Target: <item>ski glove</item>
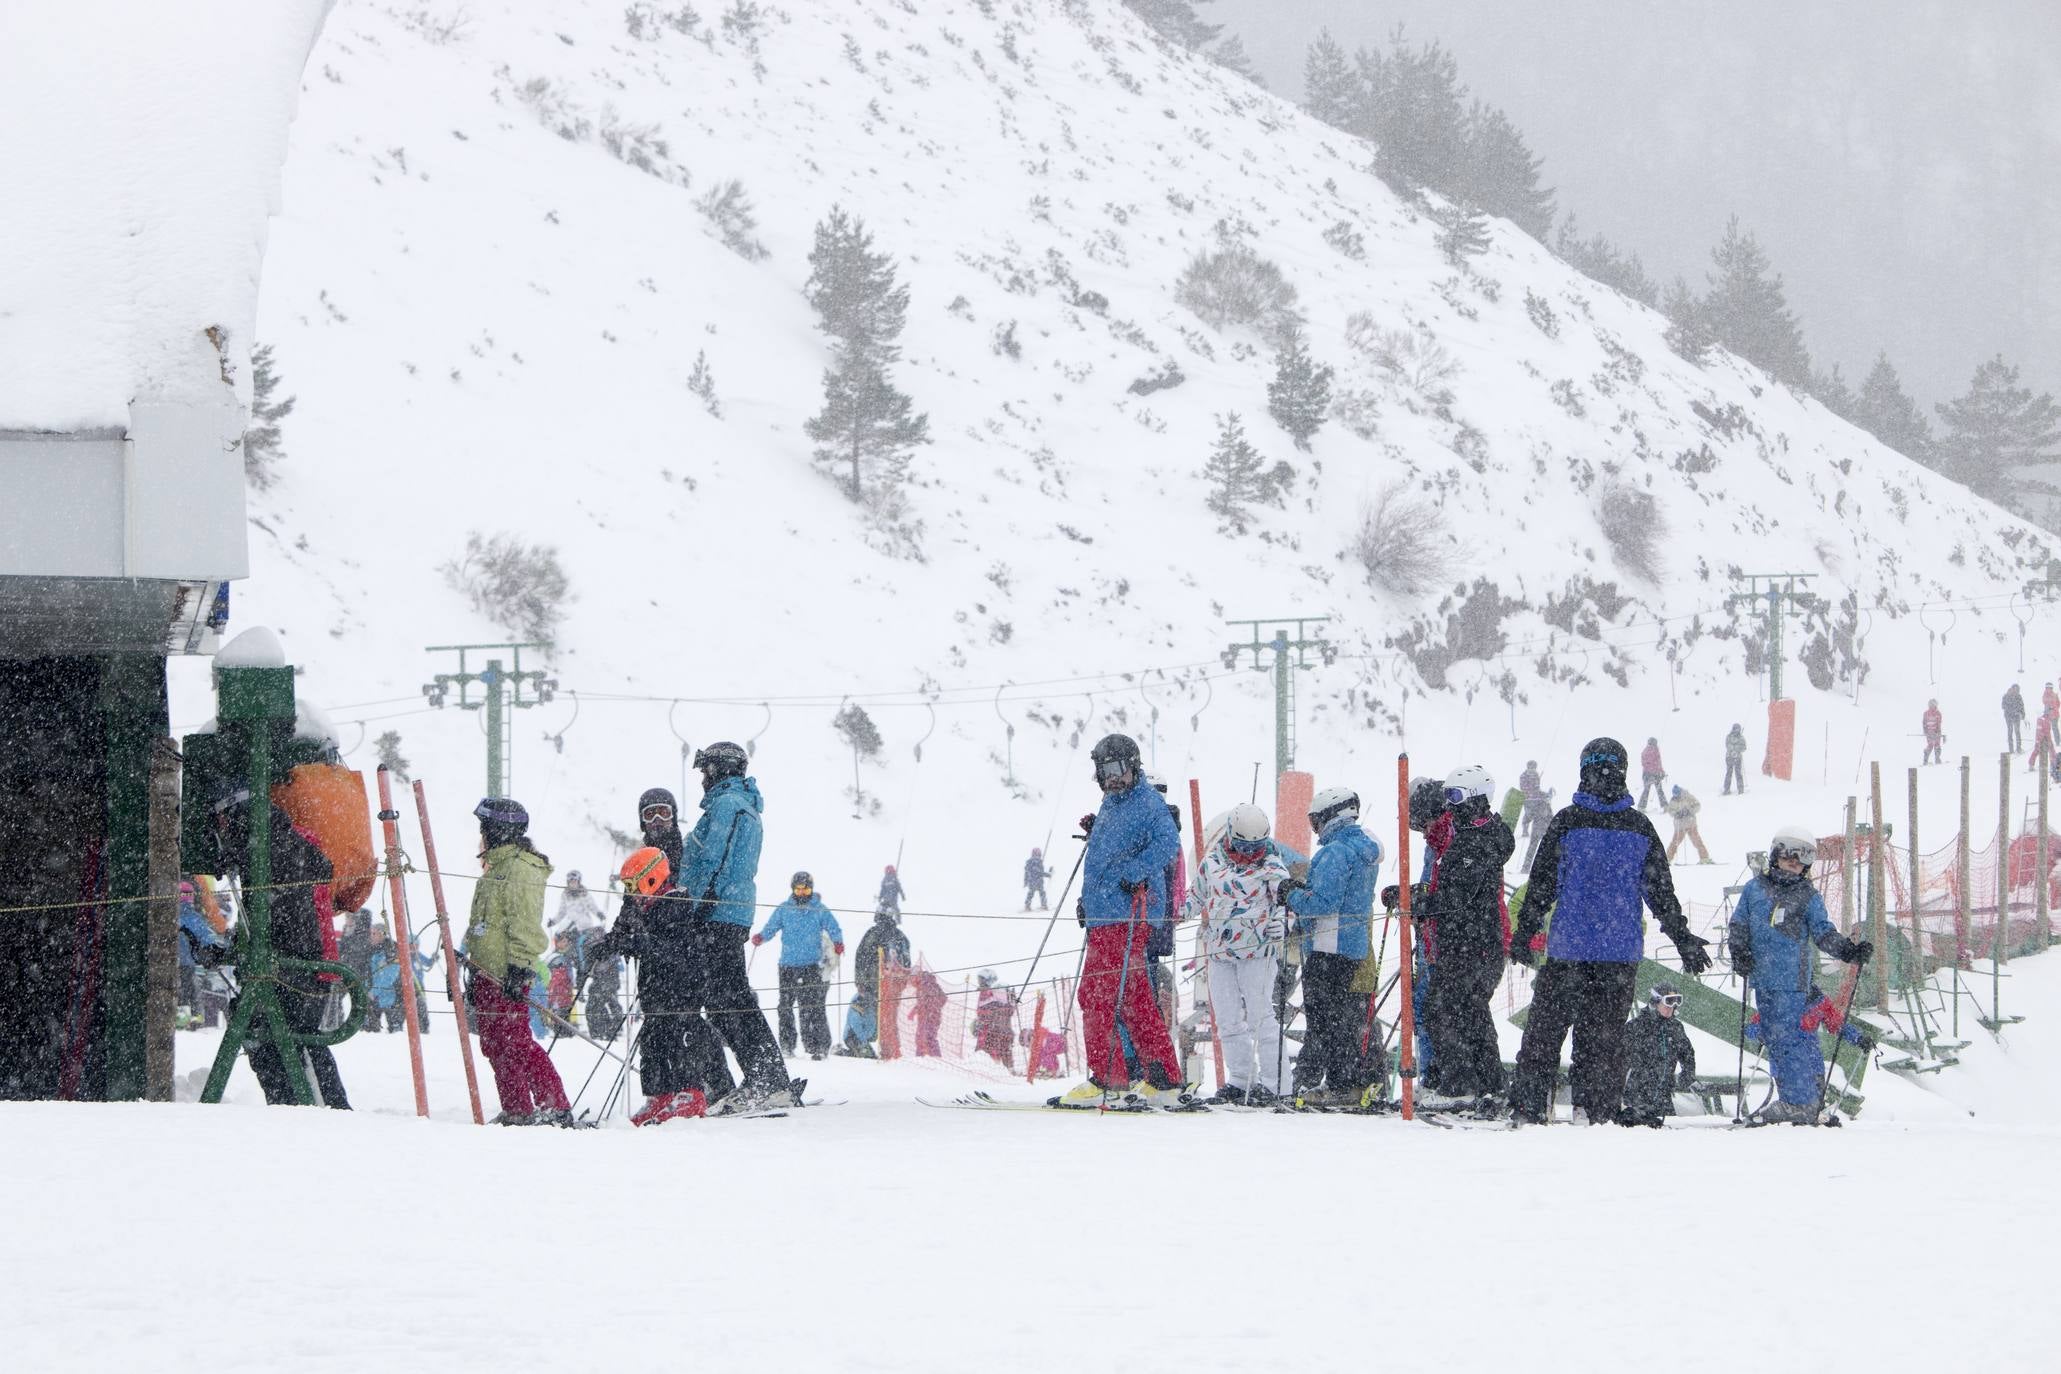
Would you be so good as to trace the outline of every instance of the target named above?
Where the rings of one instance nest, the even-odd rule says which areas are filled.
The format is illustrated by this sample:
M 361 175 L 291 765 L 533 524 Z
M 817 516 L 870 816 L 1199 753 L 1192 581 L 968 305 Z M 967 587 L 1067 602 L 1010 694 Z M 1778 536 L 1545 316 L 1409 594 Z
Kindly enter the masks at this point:
M 1080 834 L 1079 838 L 1085 839 L 1090 836 L 1096 819 L 1093 814 L 1087 814 L 1080 818 L 1079 822 Z
M 1143 880 L 1125 880 L 1119 880 L 1118 887 L 1127 896 L 1134 896 L 1146 889 L 1147 885 Z
M 1528 937 L 1521 933 L 1512 939 L 1508 954 L 1509 961 L 1516 966 L 1528 968 L 1536 967 L 1537 957 Z
M 831 945 L 831 949 L 833 953 L 840 954 L 844 953 L 844 945 Z
M 1864 966 L 1872 956 L 1874 949 L 1872 942 L 1863 940 L 1853 945 L 1847 960 L 1857 966 Z
M 755 934 L 750 937 L 750 944 L 755 948 L 763 945 L 764 939 L 762 935 Z
M 1398 911 L 1400 900 L 1400 890 L 1399 885 L 1391 884 L 1386 886 L 1381 890 L 1380 899 L 1385 909 L 1390 912 Z
M 1693 935 L 1684 935 L 1676 944 L 1684 972 L 1693 976 L 1702 974 L 1711 967 L 1711 958 L 1707 951 L 1707 941 Z
M 510 965 L 499 983 L 504 994 L 510 1001 L 521 1002 L 526 1000 L 527 989 L 532 976 L 531 971 L 520 966 Z
M 1755 968 L 1755 960 L 1751 950 L 1735 942 L 1731 951 L 1731 964 L 1733 971 L 1743 977 L 1750 976 Z
M 1267 917 L 1261 928 L 1262 937 L 1268 942 L 1278 943 L 1286 939 L 1287 923 L 1279 914 Z
M 1287 903 L 1293 892 L 1310 889 L 1307 880 L 1291 876 L 1283 881 L 1276 887 L 1275 894 L 1277 902 Z

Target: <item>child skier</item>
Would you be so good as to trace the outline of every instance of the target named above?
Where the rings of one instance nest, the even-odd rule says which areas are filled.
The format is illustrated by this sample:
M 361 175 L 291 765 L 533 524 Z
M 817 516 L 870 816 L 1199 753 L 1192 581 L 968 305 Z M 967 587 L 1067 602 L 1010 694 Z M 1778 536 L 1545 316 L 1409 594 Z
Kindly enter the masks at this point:
M 535 961 L 544 949 L 543 916 L 545 885 L 552 866 L 527 837 L 528 812 L 512 797 L 483 798 L 473 811 L 480 824 L 480 855 L 484 871 L 474 889 L 468 938 L 468 961 L 472 966 L 468 994 L 481 1047 L 492 1068 L 502 1111 L 496 1120 L 505 1125 L 572 1125 L 569 1103 L 554 1064 L 527 1031 L 527 1005 Z
M 1277 891 L 1294 914 L 1296 928 L 1303 934 L 1306 1038 L 1295 1067 L 1294 1090 L 1299 1096 L 1355 1104 L 1372 1081 L 1362 1058 L 1359 1032 L 1364 1024 L 1365 999 L 1352 994 L 1353 977 L 1370 946 L 1371 915 L 1383 850 L 1359 825 L 1360 798 L 1349 788 L 1332 787 L 1320 790 L 1311 799 L 1308 819 L 1319 846 L 1306 880 L 1288 879 Z
M 992 969 L 979 972 L 974 1031 L 976 1050 L 985 1054 L 1013 1072 L 1014 1020 L 1018 999 L 1012 990 L 998 986 L 997 975 Z
M 1780 1102 L 1756 1115 L 1756 1123 L 1819 1124 L 1825 1063 L 1815 1033 L 1803 1029 L 1803 1016 L 1820 994 L 1814 985 L 1813 946 L 1836 959 L 1860 966 L 1874 953 L 1870 942 L 1850 940 L 1833 926 L 1808 874 L 1816 855 L 1816 838 L 1808 831 L 1794 826 L 1777 831 L 1770 844 L 1766 870 L 1743 887 L 1729 925 L 1728 937 L 1733 967 L 1753 988 Z
M 1238 804 L 1228 814 L 1222 837 L 1205 853 L 1188 900 L 1188 913 L 1202 921 L 1211 1014 L 1225 1059 L 1226 1081 L 1213 1101 L 1264 1106 L 1281 1094 L 1282 1039 L 1272 995 L 1280 948 L 1286 936 L 1287 911 L 1275 892 L 1290 879 L 1289 856 L 1271 837 L 1268 815 L 1254 804 Z
M 1627 1069 L 1620 1125 L 1661 1128 L 1664 1117 L 1674 1114 L 1673 1093 L 1693 1091 L 1696 1063 L 1692 1044 L 1677 1015 L 1683 997 L 1674 985 L 1661 981 L 1650 990 L 1648 1005 L 1635 1014 L 1623 1032 Z

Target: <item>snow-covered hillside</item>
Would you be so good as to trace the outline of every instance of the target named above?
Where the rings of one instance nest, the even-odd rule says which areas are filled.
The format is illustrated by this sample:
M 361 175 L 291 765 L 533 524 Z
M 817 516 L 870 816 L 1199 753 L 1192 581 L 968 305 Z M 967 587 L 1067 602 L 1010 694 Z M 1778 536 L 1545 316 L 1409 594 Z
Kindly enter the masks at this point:
M 1728 572 L 1811 572 L 1831 611 L 1787 631 L 1810 782 L 1851 787 L 1844 761 L 1912 727 L 1928 630 L 1954 626 L 1941 666 L 1987 712 L 2017 646 L 2009 603 L 2047 556 L 2036 535 L 1729 358 L 1694 368 L 1664 346 L 1662 318 L 1575 274 L 1506 225 L 1464 271 L 1439 255 L 1436 224 L 1371 177 L 1368 152 L 1254 87 L 1165 48 L 1121 6 L 1070 0 L 864 0 L 688 10 L 618 3 L 378 5 L 342 0 L 309 66 L 263 289 L 260 330 L 294 395 L 281 485 L 257 502 L 255 576 L 238 591 L 237 622 L 275 625 L 361 766 L 390 727 L 458 834 L 482 776 L 479 719 L 422 708 L 419 685 L 451 662 L 423 646 L 505 638 L 439 575 L 474 530 L 555 543 L 572 581 L 554 706 L 518 717 L 513 783 L 558 862 L 600 868 L 639 788 L 680 780 L 679 741 L 754 737 L 769 800 L 767 874 L 809 866 L 834 904 L 864 906 L 880 864 L 902 853 L 915 909 L 992 911 L 1025 852 L 1090 803 L 1084 747 L 1108 728 L 1137 731 L 1166 774 L 1203 777 L 1212 808 L 1272 756 L 1272 679 L 1222 662 L 1231 616 L 1327 616 L 1338 660 L 1296 674 L 1300 766 L 1384 795 L 1401 742 L 1435 771 L 1476 756 L 1508 781 L 1527 756 L 1558 772 L 1588 733 L 1660 734 L 1715 772 L 1722 728 L 1759 711 Z M 836 204 L 862 215 L 912 293 L 898 381 L 932 422 L 910 497 L 921 549 L 896 551 L 812 460 L 802 423 L 818 409 L 827 348 L 802 293 L 813 226 Z M 1313 348 L 1361 402 L 1300 454 L 1265 414 L 1271 353 L 1256 333 L 1213 331 L 1174 300 L 1189 258 L 1229 239 L 1278 264 L 1298 291 Z M 1374 585 L 1349 551 L 1366 506 L 1397 484 L 1437 505 L 1448 545 L 1447 577 L 1417 595 Z M 1221 414 L 1233 411 L 1294 486 L 1243 538 L 1220 532 L 1200 474 Z M 1608 490 L 1657 512 L 1651 575 L 1626 567 L 1599 517 Z M 735 178 L 755 208 L 763 261 L 730 250 L 696 201 Z M 886 738 L 852 802 L 852 759 L 829 719 L 847 700 L 865 706 Z M 1450 366 L 1382 368 L 1363 345 L 1380 337 Z M 991 932 L 937 936 L 973 962 L 1010 952 Z M 1823 636 L 1835 680 L 1815 690 L 1795 656 Z M 1877 668 L 1855 708 L 1844 624 Z M 712 372 L 720 419 L 686 385 L 698 355 Z M 1174 363 L 1186 382 L 1141 396 L 1131 386 Z M 206 716 L 194 679 L 180 682 L 179 719 Z

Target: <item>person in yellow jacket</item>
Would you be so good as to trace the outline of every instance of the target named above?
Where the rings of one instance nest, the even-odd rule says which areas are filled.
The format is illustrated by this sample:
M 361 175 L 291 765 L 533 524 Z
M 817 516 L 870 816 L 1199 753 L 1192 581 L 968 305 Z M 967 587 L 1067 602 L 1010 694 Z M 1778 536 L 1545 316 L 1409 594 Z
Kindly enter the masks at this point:
M 572 1125 L 569 1100 L 551 1059 L 529 1031 L 527 995 L 537 961 L 545 949 L 543 914 L 550 864 L 526 836 L 530 818 L 520 803 L 508 797 L 483 798 L 473 812 L 480 823 L 482 873 L 474 891 L 466 946 L 470 971 L 467 993 L 483 1052 L 493 1070 L 501 1108 L 499 1125 Z

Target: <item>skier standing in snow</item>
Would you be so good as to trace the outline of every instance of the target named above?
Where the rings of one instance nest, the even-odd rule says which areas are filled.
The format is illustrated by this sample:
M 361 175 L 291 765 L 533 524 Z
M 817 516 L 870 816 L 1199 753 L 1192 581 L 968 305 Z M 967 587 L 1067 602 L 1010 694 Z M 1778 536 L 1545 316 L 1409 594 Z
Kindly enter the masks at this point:
M 581 871 L 568 871 L 558 911 L 546 923 L 546 933 L 554 938 L 562 933 L 570 937 L 574 958 L 575 983 L 584 983 L 588 977 L 589 964 L 587 946 L 606 927 L 606 918 L 594 895 L 584 886 Z
M 792 1088 L 778 1045 L 750 984 L 746 949 L 756 909 L 755 877 L 763 840 L 761 795 L 755 781 L 746 775 L 749 757 L 741 746 L 724 740 L 697 751 L 692 762 L 703 780 L 702 815 L 684 840 L 676 885 L 694 904 L 688 923 L 694 1005 L 705 1013 L 738 1064 L 739 1089 L 711 1107 L 711 1114 L 752 1110 L 772 1095 Z
M 529 816 L 513 798 L 488 797 L 473 809 L 480 826 L 480 856 L 483 870 L 473 893 L 467 943 L 467 961 L 471 968 L 467 994 L 481 1048 L 493 1071 L 502 1113 L 496 1118 L 502 1125 L 571 1124 L 570 1106 L 554 1064 L 529 1032 L 529 996 L 535 962 L 544 951 L 543 909 L 550 864 L 528 838 Z
M 1383 851 L 1358 823 L 1360 804 L 1355 791 L 1334 786 L 1317 791 L 1310 802 L 1309 823 L 1319 845 L 1305 880 L 1290 879 L 1280 887 L 1303 938 L 1303 981 L 1306 1037 L 1297 1061 L 1293 1087 L 1298 1096 L 1346 1103 L 1360 1100 L 1371 1080 L 1361 1053 L 1359 1033 L 1366 1013 L 1365 999 L 1352 994 L 1353 977 L 1369 950 L 1374 898 Z
M 884 873 L 877 894 L 877 906 L 899 915 L 905 895 L 905 890 L 898 876 L 896 864 L 885 865 Z
M 985 969 L 978 974 L 974 1032 L 976 1050 L 987 1055 L 1005 1068 L 1013 1071 L 1014 1021 L 1018 998 L 1012 990 L 998 985 L 998 978 L 993 970 Z
M 1650 990 L 1648 1004 L 1634 1015 L 1624 1034 L 1627 1069 L 1619 1124 L 1660 1128 L 1666 1116 L 1674 1115 L 1673 1092 L 1693 1092 L 1697 1065 L 1692 1044 L 1677 1015 L 1683 998 L 1676 986 L 1661 981 Z
M 792 1056 L 797 1046 L 797 1015 L 799 1020 L 799 1042 L 813 1060 L 822 1060 L 830 1049 L 830 1033 L 826 1010 L 827 990 L 821 966 L 823 940 L 827 934 L 838 956 L 844 952 L 842 931 L 830 909 L 821 901 L 808 871 L 797 871 L 791 878 L 790 898 L 775 909 L 764 928 L 750 939 L 755 949 L 776 934 L 780 938 L 778 1003 L 776 1009 L 779 1042 L 783 1053 Z
M 1045 886 L 1046 879 L 1052 876 L 1052 871 L 1044 862 L 1041 848 L 1033 848 L 1023 870 L 1025 893 L 1023 910 L 1027 912 L 1031 909 L 1031 900 L 1035 896 L 1040 910 L 1049 910 L 1049 902 L 1046 895 Z
M 842 1055 L 869 1058 L 876 1057 L 871 1043 L 878 1037 L 884 960 L 890 969 L 905 969 L 913 959 L 908 938 L 899 928 L 896 915 L 883 907 L 875 911 L 873 923 L 860 939 L 854 955 L 854 986 L 847 1016 Z
M 1451 832 L 1430 879 L 1413 892 L 1413 909 L 1437 951 L 1431 995 L 1424 1010 L 1435 1052 L 1437 1091 L 1448 1098 L 1477 1100 L 1501 1094 L 1504 1086 L 1500 1051 L 1490 1002 L 1504 971 L 1509 932 L 1504 902 L 1503 871 L 1514 850 L 1514 837 L 1490 806 L 1493 779 L 1482 766 L 1466 766 L 1448 776 L 1444 792 Z
M 1931 699 L 1921 718 L 1921 725 L 1924 741 L 1924 751 L 1920 764 L 1940 763 L 1943 743 L 1943 719 L 1936 699 Z
M 1743 795 L 1745 788 L 1743 769 L 1743 760 L 1748 746 L 1742 726 L 1735 722 L 1725 738 L 1725 777 L 1723 791 L 1724 795 L 1731 795 L 1736 784 L 1738 792 Z
M 1581 752 L 1579 792 L 1552 821 L 1533 867 L 1508 954 L 1513 963 L 1528 967 L 1536 960 L 1530 944 L 1553 912 L 1544 966 L 1538 973 L 1509 1096 L 1512 1120 L 1535 1123 L 1546 1120 L 1562 1045 L 1572 1027 L 1575 1045 L 1571 1073 L 1574 1104 L 1592 1123 L 1614 1119 L 1621 1105 L 1625 1071 L 1622 1033 L 1630 1011 L 1637 965 L 1644 955 L 1641 904 L 1651 909 L 1680 955 L 1684 972 L 1693 977 L 1710 967 L 1705 941 L 1690 932 L 1673 889 L 1670 867 L 1651 821 L 1634 806 L 1626 784 L 1627 753 L 1616 739 L 1593 739 Z
M 331 863 L 311 837 L 267 799 L 263 804 L 268 828 L 270 877 L 269 928 L 273 954 L 280 959 L 317 961 L 331 956 L 323 937 L 331 918 Z M 281 967 L 275 971 L 275 990 L 283 1020 L 290 1029 L 303 1033 L 320 1029 L 327 988 L 315 973 Z M 214 811 L 224 871 L 248 875 L 252 798 L 249 789 L 233 785 L 217 802 Z M 246 1042 L 246 1055 L 269 1105 L 291 1104 L 294 1099 L 285 1063 L 269 1036 L 254 1034 Z M 299 1049 L 321 1105 L 338 1109 L 350 1108 L 345 1088 L 330 1048 L 312 1043 Z M 195 958 L 211 969 L 221 960 L 218 951 L 195 949 Z
M 1766 870 L 1743 887 L 1729 923 L 1728 942 L 1733 967 L 1752 987 L 1779 1101 L 1756 1116 L 1758 1123 L 1816 1124 L 1821 1118 L 1824 1064 L 1815 1029 L 1804 1029 L 1804 1016 L 1821 997 L 1814 980 L 1815 949 L 1843 962 L 1864 966 L 1875 950 L 1870 942 L 1851 940 L 1835 928 L 1809 876 L 1818 849 L 1815 836 L 1801 827 L 1784 827 L 1771 839 Z
M 1666 775 L 1656 737 L 1650 737 L 1641 755 L 1642 787 L 1638 803 L 1639 810 L 1647 809 L 1649 794 L 1656 801 L 1665 801 L 1664 787 Z
M 1176 851 L 1165 872 L 1166 920 L 1153 924 L 1147 937 L 1145 970 L 1154 996 L 1160 1007 L 1162 1021 L 1170 1028 L 1176 1024 L 1177 995 L 1172 972 L 1165 962 L 1175 951 L 1175 924 L 1184 918 L 1188 888 L 1184 853 L 1177 841 L 1181 833 L 1181 813 L 1179 807 L 1167 801 L 1177 840 Z M 1120 1004 L 1117 1010 L 1118 1031 L 1128 1081 L 1135 1082 L 1142 1078 L 1142 1066 Z M 1148 785 L 1165 801 L 1168 789 L 1164 780 L 1149 772 L 1144 775 Z M 1084 817 L 1084 832 L 1091 828 Z
M 2002 699 L 2002 708 L 2007 734 L 2007 752 L 2016 753 L 2022 748 L 2022 726 L 2027 711 L 2019 685 L 2014 682 L 2005 692 Z
M 1204 855 L 1188 897 L 1189 913 L 1202 922 L 1202 945 L 1207 955 L 1210 1016 L 1224 1051 L 1224 1085 L 1213 1100 L 1263 1107 L 1281 1095 L 1281 1025 L 1274 1012 L 1274 975 L 1288 931 L 1288 911 L 1277 892 L 1290 879 L 1288 865 L 1302 859 L 1272 840 L 1266 812 L 1241 801 L 1225 819 L 1223 837 Z
M 1054 1101 L 1062 1105 L 1088 1107 L 1126 1091 L 1125 1070 L 1116 1028 L 1117 1009 L 1120 1004 L 1146 1076 L 1138 1095 L 1151 1105 L 1176 1105 L 1187 1100 L 1180 1069 L 1146 969 L 1146 949 L 1153 924 L 1167 920 L 1167 870 L 1179 849 L 1179 836 L 1163 798 L 1145 783 L 1139 747 L 1130 737 L 1114 733 L 1101 739 L 1091 751 L 1096 781 L 1105 796 L 1088 834 L 1079 917 L 1088 934 L 1078 995 L 1089 1074 L 1084 1082 Z
M 735 1086 L 718 1036 L 694 1001 L 696 982 L 692 936 L 692 899 L 673 887 L 671 866 L 662 848 L 649 844 L 631 853 L 622 864 L 623 904 L 613 929 L 595 939 L 591 956 L 599 966 L 625 956 L 637 959 L 639 967 L 638 999 L 644 1015 L 635 1050 L 646 1104 L 630 1117 L 634 1126 L 654 1125 L 674 1118 L 704 1116 L 709 1103 L 731 1095 Z
M 1697 821 L 1700 810 L 1700 801 L 1682 787 L 1675 785 L 1671 789 L 1669 798 L 1664 809 L 1675 825 L 1667 850 L 1668 861 L 1672 864 L 1685 839 L 1694 845 L 1701 864 L 1708 865 L 1713 863 L 1699 832 Z

